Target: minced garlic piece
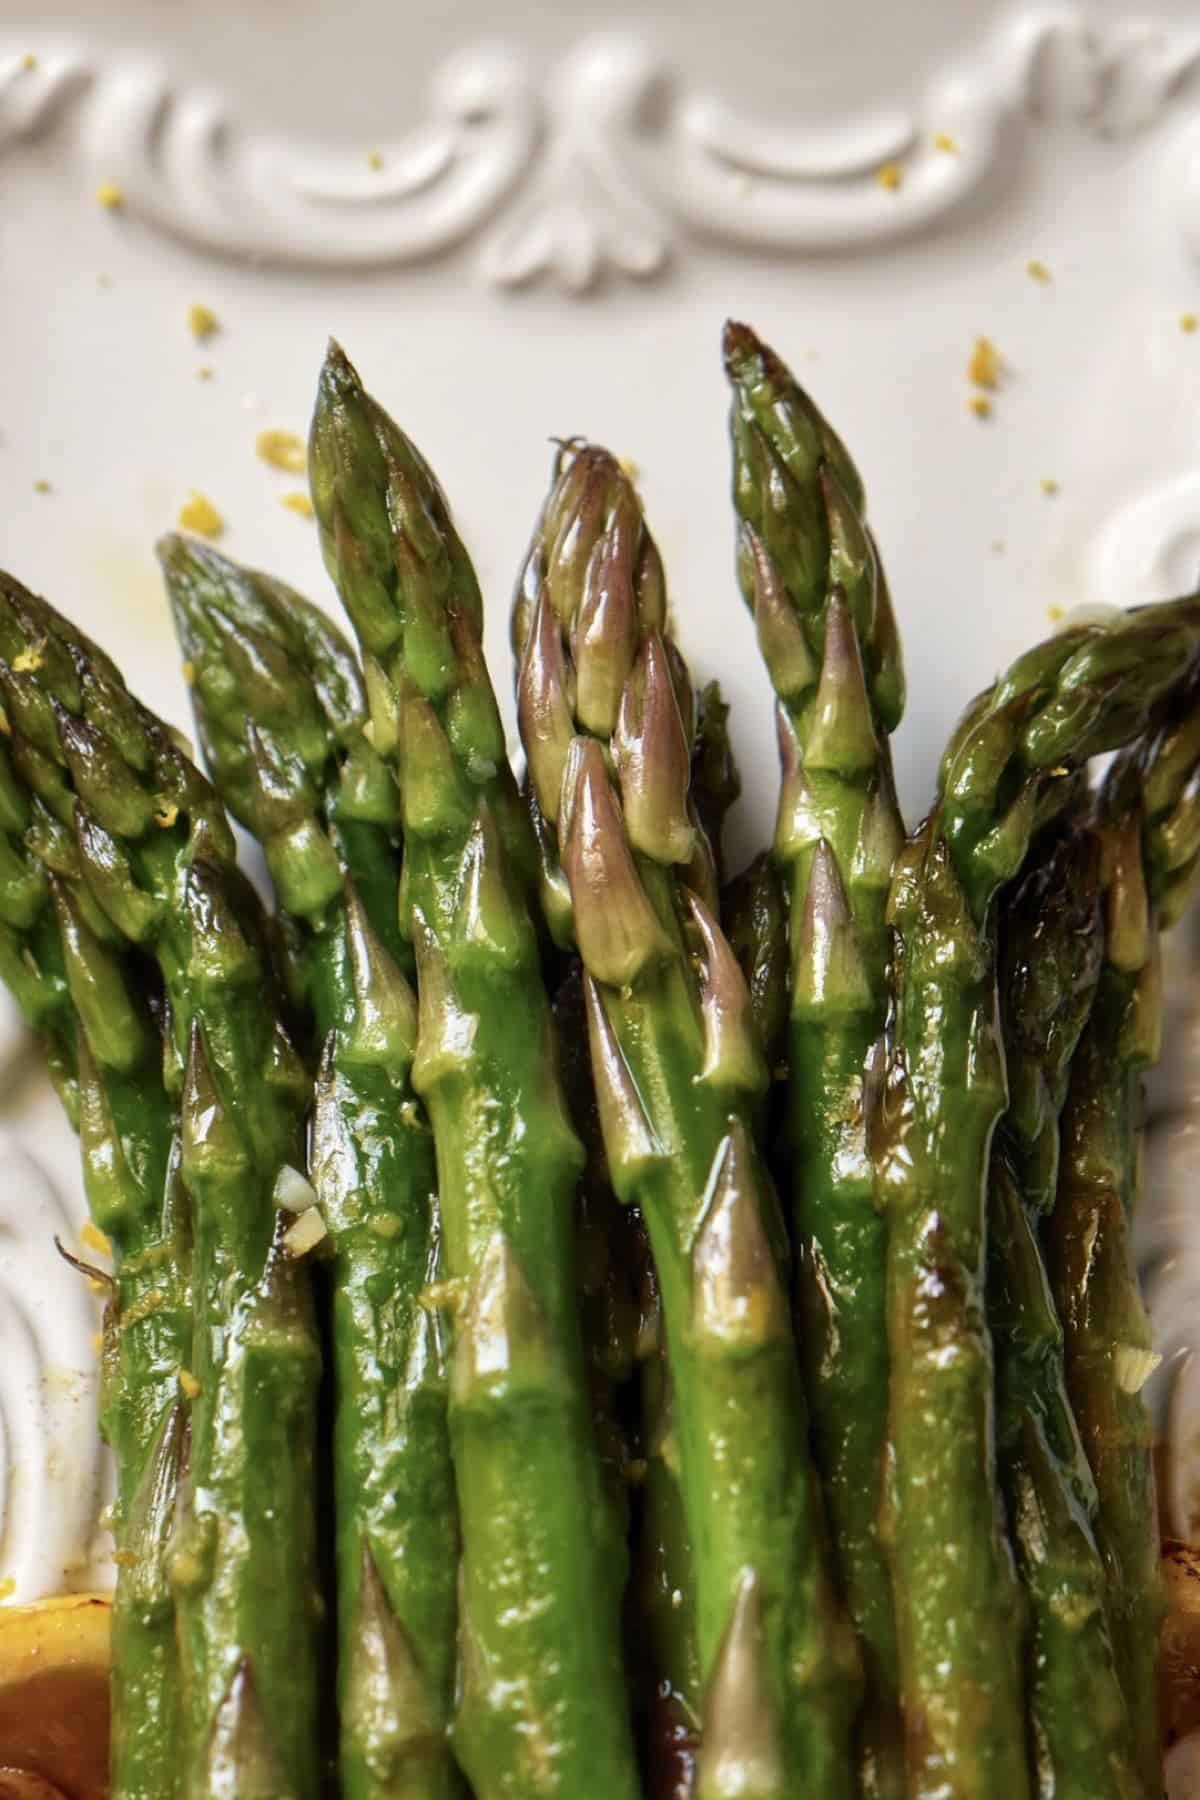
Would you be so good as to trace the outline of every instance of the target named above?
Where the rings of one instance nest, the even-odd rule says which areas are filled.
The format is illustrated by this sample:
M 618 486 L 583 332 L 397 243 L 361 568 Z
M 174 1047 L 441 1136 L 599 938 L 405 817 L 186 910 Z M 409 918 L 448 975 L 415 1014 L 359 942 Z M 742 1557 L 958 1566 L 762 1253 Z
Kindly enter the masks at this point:
M 307 465 L 306 447 L 302 439 L 293 432 L 280 429 L 266 429 L 259 433 L 256 440 L 256 450 L 259 457 L 265 462 L 278 469 L 295 473 L 303 473 Z
M 312 502 L 308 494 L 303 491 L 293 491 L 283 496 L 281 503 L 285 508 L 306 519 L 311 519 L 315 516 Z
M 117 183 L 107 181 L 100 184 L 96 191 L 96 198 L 101 207 L 109 211 L 117 211 L 123 208 L 125 198 L 123 190 Z
M 968 379 L 977 386 L 993 390 L 998 386 L 1002 367 L 1002 359 L 994 344 L 987 337 L 978 337 L 967 366 Z
M 189 328 L 193 336 L 198 342 L 205 341 L 219 330 L 219 321 L 215 313 L 208 306 L 194 302 L 188 309 L 187 320 Z
M 1050 271 L 1047 265 L 1039 259 L 1034 258 L 1029 260 L 1026 265 L 1026 273 L 1034 280 L 1043 284 L 1049 283 L 1051 279 Z
M 177 523 L 182 528 L 213 539 L 220 536 L 224 529 L 224 519 L 206 496 L 194 490 L 179 511 Z
M 318 1207 L 310 1206 L 298 1215 L 292 1225 L 283 1233 L 282 1244 L 287 1254 L 294 1258 L 302 1257 L 315 1248 L 327 1236 L 327 1228 Z
M 895 192 L 901 187 L 903 179 L 903 170 L 899 164 L 892 162 L 880 167 L 876 173 L 876 179 L 879 185 L 891 192 Z
M 968 408 L 977 418 L 986 419 L 990 417 L 993 409 L 991 400 L 985 394 L 972 394 L 968 400 Z

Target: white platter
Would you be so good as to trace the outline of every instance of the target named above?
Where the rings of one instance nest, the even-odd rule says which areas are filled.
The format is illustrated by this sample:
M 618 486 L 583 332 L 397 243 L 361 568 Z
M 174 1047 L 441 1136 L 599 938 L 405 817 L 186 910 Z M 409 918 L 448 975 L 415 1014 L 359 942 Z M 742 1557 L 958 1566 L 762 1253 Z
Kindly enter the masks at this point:
M 1200 26 L 1193 0 L 1162 0 L 1150 18 L 1117 5 L 1004 7 L 944 0 L 901 8 L 776 0 L 608 8 L 603 36 L 580 0 L 412 9 L 373 0 L 210 0 L 200 9 L 124 0 L 0 0 L 0 560 L 105 642 L 144 696 L 180 727 L 190 723 L 151 545 L 195 488 L 224 514 L 228 549 L 328 598 L 311 527 L 281 503 L 300 483 L 256 459 L 255 434 L 270 425 L 304 431 L 325 335 L 333 332 L 441 471 L 490 598 L 489 651 L 506 692 L 508 591 L 547 475 L 549 436 L 585 431 L 637 461 L 689 656 L 727 686 L 745 781 L 740 848 L 766 835 L 776 781 L 767 688 L 734 586 L 718 330 L 726 314 L 746 316 L 788 357 L 845 434 L 865 474 L 907 645 L 911 708 L 896 745 L 904 801 L 914 815 L 928 794 L 937 750 L 962 703 L 1014 653 L 1072 607 L 1151 599 L 1191 584 L 1200 568 L 1200 332 L 1185 327 L 1200 307 Z M 77 1249 L 83 1209 L 73 1143 L 11 1017 L 0 1013 L 0 1593 L 17 1600 L 93 1580 L 106 1475 L 96 1451 L 93 1301 L 53 1249 L 54 1230 Z M 1200 1156 L 1186 1133 L 1200 1090 L 1200 1024 L 1168 1067 L 1160 1116 L 1185 1137 L 1153 1148 L 1156 1330 L 1168 1359 L 1157 1386 L 1163 1414 L 1200 1294 L 1200 1239 L 1187 1204 Z M 1006 370 L 987 421 L 970 412 L 966 364 L 977 335 L 996 342 Z M 221 330 L 197 346 L 185 317 L 194 301 L 212 308 Z M 1174 988 L 1182 1043 L 1192 990 L 1186 956 Z M 1189 1420 L 1200 1405 L 1195 1373 L 1178 1405 Z M 103 184 L 120 188 L 119 209 L 98 203 Z

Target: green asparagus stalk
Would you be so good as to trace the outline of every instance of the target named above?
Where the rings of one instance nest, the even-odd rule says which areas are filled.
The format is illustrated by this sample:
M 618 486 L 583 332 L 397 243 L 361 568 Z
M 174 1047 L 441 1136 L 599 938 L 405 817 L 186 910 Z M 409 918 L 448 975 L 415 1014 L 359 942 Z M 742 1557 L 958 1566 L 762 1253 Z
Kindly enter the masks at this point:
M 49 876 L 60 938 L 61 964 L 77 1017 L 76 1065 L 79 1127 L 85 1184 L 92 1218 L 112 1246 L 115 1265 L 104 1334 L 116 1347 L 104 1395 L 106 1432 L 117 1468 L 117 1503 L 114 1515 L 117 1573 L 113 1618 L 111 1785 L 114 1800 L 163 1800 L 177 1791 L 178 1668 L 174 1645 L 175 1613 L 164 1567 L 178 1485 L 184 1417 L 178 1382 L 190 1356 L 187 1208 L 179 1180 L 178 1108 L 162 1087 L 162 1034 L 141 999 L 147 971 L 99 942 L 90 931 L 67 884 Z
M 480 1800 L 533 1794 L 632 1800 L 637 1783 L 621 1659 L 622 1552 L 591 1431 L 577 1311 L 573 1241 L 575 1184 L 583 1162 L 556 1073 L 552 1019 L 540 976 L 537 937 L 524 899 L 535 879 L 536 856 L 528 819 L 507 765 L 503 733 L 481 651 L 482 606 L 475 578 L 436 482 L 415 448 L 363 391 L 354 370 L 334 346 L 322 374 L 310 445 L 312 488 L 325 557 L 363 647 L 374 744 L 398 772 L 405 834 L 404 910 L 416 949 L 420 1011 L 413 1079 L 433 1121 L 444 1231 L 441 1295 L 452 1326 L 449 1414 L 464 1541 L 459 1622 L 463 1662 L 453 1735 L 456 1751 Z
M 439 1235 L 432 1136 L 411 1085 L 417 1002 L 397 963 L 404 950 L 398 927 L 397 803 L 391 776 L 363 735 L 367 707 L 353 653 L 326 617 L 283 584 L 237 566 L 207 547 L 170 537 L 159 551 L 190 676 L 198 730 L 218 792 L 241 823 L 261 840 L 278 894 L 303 938 L 320 1060 L 309 1158 L 315 1194 L 331 1239 L 339 1649 L 338 1674 L 342 1785 L 347 1800 L 432 1800 L 459 1792 L 447 1735 L 454 1680 L 458 1532 L 446 1417 L 445 1377 L 437 1316 L 423 1305 L 423 1292 L 437 1277 Z
M 904 687 L 897 638 L 875 551 L 862 520 L 862 484 L 845 450 L 786 368 L 745 326 L 729 324 L 723 347 L 732 390 L 733 492 L 739 519 L 738 574 L 776 694 L 782 769 L 774 852 L 790 912 L 790 1014 L 786 1035 L 789 1076 L 783 1124 L 796 1261 L 796 1299 L 816 1457 L 828 1497 L 841 1576 L 864 1650 L 863 1780 L 870 1794 L 900 1795 L 904 1782 L 893 1605 L 878 1523 L 887 1403 L 886 1223 L 878 1207 L 866 1137 L 864 1082 L 886 1013 L 886 895 L 903 830 L 894 794 L 888 735 L 899 719 Z M 762 999 L 777 991 L 766 963 L 759 976 Z M 770 898 L 765 873 L 755 883 L 760 907 Z
M 938 806 L 901 858 L 890 897 L 895 992 L 891 1063 L 876 1124 L 880 1178 L 889 1213 L 888 1300 L 890 1350 L 888 1525 L 912 1794 L 1017 1800 L 1030 1791 L 1022 1731 L 1021 1598 L 1001 1517 L 995 1473 L 992 1351 L 984 1310 L 985 1200 L 991 1135 L 1008 1097 L 997 1017 L 994 897 L 1023 864 L 1035 827 L 1050 814 L 1086 759 L 1135 737 L 1160 698 L 1179 684 L 1200 648 L 1200 601 L 1194 599 L 1135 610 L 1110 627 L 1079 627 L 1029 651 L 966 715 L 944 758 Z
M 701 1800 L 735 1792 L 763 1799 L 807 1787 L 830 1796 L 852 1791 L 848 1736 L 857 1698 L 857 1659 L 829 1581 L 819 1498 L 808 1457 L 803 1402 L 784 1286 L 783 1235 L 772 1190 L 755 1147 L 753 1122 L 767 1080 L 745 984 L 712 912 L 691 885 L 710 860 L 699 846 L 688 789 L 694 720 L 687 674 L 665 634 L 666 604 L 661 564 L 628 479 L 608 452 L 574 446 L 560 461 L 517 595 L 514 637 L 522 647 L 517 709 L 541 818 L 557 837 L 587 983 L 593 1066 L 610 1169 L 618 1197 L 638 1204 L 646 1220 L 660 1289 L 684 1520 L 693 1555 L 704 1739 L 696 1788 Z
M 24 735 L 9 728 L 7 747 L 0 745 L 0 917 L 11 936 L 4 936 L 3 972 L 60 1077 L 59 1089 L 79 1136 L 91 1218 L 111 1243 L 115 1267 L 105 1319 L 105 1341 L 114 1347 L 104 1383 L 104 1426 L 117 1469 L 111 1776 L 114 1800 L 150 1800 L 176 1792 L 177 1672 L 174 1653 L 174 1611 L 164 1577 L 163 1556 L 177 1484 L 182 1425 L 178 1378 L 190 1355 L 187 1222 L 178 1175 L 177 1106 L 163 1089 L 161 1027 L 145 1003 L 149 970 L 96 934 L 99 910 L 84 886 L 71 828 L 71 806 L 54 769 L 40 774 L 41 788 L 65 816 L 55 817 L 28 778 L 37 776 L 40 760 Z M 0 589 L 20 603 L 24 589 L 0 574 Z
M 996 1438 L 999 1478 L 1032 1628 L 1026 1663 L 1034 1789 L 1045 1800 L 1123 1800 L 1144 1794 L 1132 1759 L 1133 1737 L 1105 1609 L 1107 1577 L 1093 1534 L 1097 1495 L 1066 1389 L 1063 1336 L 1039 1246 L 1039 1224 L 1053 1206 L 1059 1159 L 1059 1122 L 1073 1056 L 1093 1003 L 1102 959 L 1099 841 L 1087 828 L 1051 829 L 1031 852 L 1027 872 L 1001 912 L 1000 995 L 1010 1099 L 993 1152 L 988 1227 L 988 1317 L 995 1341 L 997 1396 Z
M 666 1351 L 661 1298 L 648 1243 L 644 1241 L 643 1290 L 643 1345 L 639 1368 L 639 1406 L 644 1472 L 635 1548 L 639 1693 L 645 1710 L 641 1723 L 645 1785 L 653 1800 L 689 1800 L 695 1784 L 700 1737 L 701 1687 L 696 1630 L 693 1555 L 680 1488 L 672 1379 Z M 689 799 L 699 838 L 693 874 L 707 868 L 710 851 L 715 882 L 720 883 L 724 866 L 723 835 L 726 816 L 740 795 L 741 782 L 728 733 L 728 708 L 715 681 L 697 694 Z M 613 1196 L 619 1213 L 641 1221 L 637 1206 L 622 1207 Z
M 1200 843 L 1200 687 L 1193 679 L 1170 704 L 1143 742 L 1116 762 L 1106 781 L 1098 809 L 1106 862 L 1104 961 L 1093 1015 L 1073 1065 L 1063 1125 L 1062 1167 L 1046 1239 L 1053 1285 L 1065 1333 L 1067 1382 L 1097 1491 L 1096 1532 L 1107 1577 L 1107 1601 L 1120 1680 L 1129 1710 L 1138 1772 L 1147 1795 L 1161 1793 L 1161 1731 L 1158 1697 L 1158 1644 L 1162 1606 L 1150 1425 L 1140 1390 L 1155 1361 L 1132 1258 L 1130 1229 L 1139 1183 L 1143 1072 L 1157 1059 L 1162 1025 L 1157 937 L 1178 917 L 1194 887 Z
M 9 585 L 0 596 L 0 693 L 11 729 L 36 751 L 60 793 L 58 818 L 73 816 L 76 847 L 89 886 L 116 931 L 157 958 L 169 1007 L 168 1076 L 173 1088 L 182 1078 L 180 1170 L 193 1205 L 194 1394 L 168 1573 L 178 1613 L 184 1724 L 176 1756 L 188 1800 L 223 1794 L 310 1796 L 316 1784 L 313 1421 L 318 1362 L 305 1273 L 292 1259 L 273 1198 L 280 1173 L 297 1160 L 306 1082 L 275 1007 L 257 901 L 235 866 L 232 837 L 211 791 L 163 725 L 130 696 L 110 662 L 51 608 Z

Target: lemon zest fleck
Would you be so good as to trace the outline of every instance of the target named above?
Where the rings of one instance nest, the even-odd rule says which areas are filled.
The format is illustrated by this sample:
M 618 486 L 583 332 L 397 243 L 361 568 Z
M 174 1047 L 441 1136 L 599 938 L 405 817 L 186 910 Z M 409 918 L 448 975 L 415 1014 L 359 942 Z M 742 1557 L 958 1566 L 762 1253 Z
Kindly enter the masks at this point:
M 256 439 L 256 451 L 261 460 L 273 467 L 287 472 L 303 473 L 307 467 L 306 448 L 304 442 L 296 433 L 281 429 L 265 429 L 259 433 Z
M 998 387 L 1003 365 L 1000 354 L 991 340 L 982 336 L 977 338 L 967 366 L 967 378 L 976 386 L 989 389 Z
M 224 520 L 210 500 L 198 491 L 193 491 L 180 509 L 178 516 L 178 523 L 180 527 L 210 538 L 219 537 L 224 529 Z
M 203 303 L 194 303 L 188 309 L 187 320 L 190 331 L 197 342 L 205 341 L 220 329 L 220 323 L 214 311 Z
M 96 191 L 96 199 L 100 206 L 111 213 L 123 209 L 125 198 L 123 190 L 116 182 L 106 181 L 100 184 Z
M 91 1220 L 86 1220 L 80 1232 L 80 1243 L 102 1255 L 109 1256 L 112 1250 L 111 1242 L 105 1233 Z

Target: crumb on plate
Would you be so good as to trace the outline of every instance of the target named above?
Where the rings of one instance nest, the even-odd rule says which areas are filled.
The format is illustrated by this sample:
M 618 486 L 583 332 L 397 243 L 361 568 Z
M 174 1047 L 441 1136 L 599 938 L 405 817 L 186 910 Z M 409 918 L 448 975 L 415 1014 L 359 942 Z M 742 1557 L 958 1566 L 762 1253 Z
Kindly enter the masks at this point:
M 384 165 L 384 158 L 381 152 L 377 149 L 371 149 L 367 155 L 367 163 L 369 168 L 373 171 L 379 171 L 383 169 Z
M 214 376 L 214 368 L 210 365 L 201 365 L 196 372 L 198 380 L 206 383 L 211 381 Z
M 282 497 L 281 504 L 286 508 L 302 518 L 311 519 L 315 516 L 312 502 L 308 494 L 302 490 L 297 490 L 286 494 Z
M 214 505 L 204 494 L 194 490 L 179 510 L 177 522 L 180 527 L 206 537 L 215 538 L 221 535 L 224 529 L 224 520 Z
M 879 185 L 890 192 L 897 192 L 903 183 L 903 169 L 898 163 L 890 162 L 881 166 L 876 173 L 876 179 Z
M 959 150 L 959 145 L 956 139 L 949 133 L 941 131 L 935 134 L 932 141 L 935 149 L 946 154 L 957 154 Z
M 36 54 L 32 52 L 26 52 L 21 59 L 21 67 L 24 72 L 32 72 L 36 70 L 38 66 L 38 58 Z
M 33 491 L 38 494 L 45 495 L 52 492 L 52 486 L 48 479 L 40 478 L 33 481 Z
M 1044 285 L 1051 281 L 1051 273 L 1047 265 L 1039 259 L 1033 258 L 1026 263 L 1026 272 L 1030 278 Z
M 1003 366 L 1003 361 L 994 343 L 984 335 L 976 339 L 967 367 L 967 378 L 976 386 L 993 390 L 998 386 Z
M 1056 478 L 1050 477 L 1044 477 L 1041 481 L 1041 489 L 1044 495 L 1051 497 L 1057 496 L 1060 491 L 1060 485 Z
M 214 311 L 203 303 L 193 303 L 188 307 L 187 320 L 188 326 L 194 338 L 199 342 L 205 341 L 220 329 L 219 321 Z
M 1058 604 L 1051 604 L 1047 609 L 1047 616 L 1050 622 L 1056 624 L 1061 622 L 1065 616 L 1064 608 Z
M 970 395 L 968 402 L 969 409 L 977 418 L 986 419 L 991 417 L 993 409 L 992 402 L 988 396 L 980 393 Z
M 1186 334 L 1194 334 L 1200 326 L 1200 318 L 1195 312 L 1185 312 L 1180 319 L 1180 328 Z
M 261 460 L 273 467 L 287 472 L 303 473 L 307 466 L 307 456 L 305 442 L 295 433 L 288 430 L 271 428 L 260 431 L 256 439 L 256 451 Z
M 96 191 L 96 199 L 101 207 L 111 212 L 121 210 L 124 205 L 124 191 L 118 183 L 106 181 L 100 184 Z

